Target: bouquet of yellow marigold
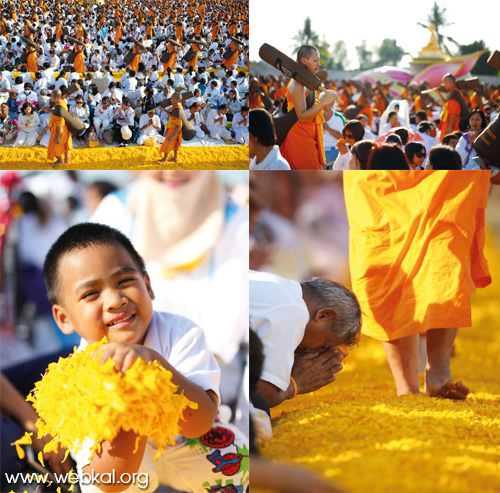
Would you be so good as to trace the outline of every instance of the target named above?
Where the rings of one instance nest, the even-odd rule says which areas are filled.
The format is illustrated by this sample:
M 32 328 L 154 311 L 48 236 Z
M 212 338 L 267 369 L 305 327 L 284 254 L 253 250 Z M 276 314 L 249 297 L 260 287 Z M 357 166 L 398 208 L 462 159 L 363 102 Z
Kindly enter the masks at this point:
M 100 365 L 97 358 L 91 358 L 92 354 L 101 346 L 108 342 L 105 338 L 101 341 L 90 345 L 82 352 L 75 352 L 66 358 L 60 358 L 57 363 L 51 363 L 41 381 L 37 382 L 27 400 L 31 401 L 39 416 L 37 424 L 39 438 L 47 434 L 55 438 L 44 447 L 44 452 L 57 451 L 60 445 L 70 450 L 79 451 L 82 447 L 84 439 L 91 439 L 96 443 L 91 451 L 100 450 L 100 442 L 113 440 L 121 429 L 127 431 L 131 430 L 139 435 L 155 439 L 158 447 L 158 454 L 169 444 L 175 444 L 174 438 L 179 432 L 178 423 L 186 407 L 196 408 L 197 404 L 190 401 L 183 395 L 176 393 L 177 387 L 171 382 L 172 374 L 156 361 L 148 363 L 139 358 L 125 373 L 115 371 L 115 362 L 111 359 Z

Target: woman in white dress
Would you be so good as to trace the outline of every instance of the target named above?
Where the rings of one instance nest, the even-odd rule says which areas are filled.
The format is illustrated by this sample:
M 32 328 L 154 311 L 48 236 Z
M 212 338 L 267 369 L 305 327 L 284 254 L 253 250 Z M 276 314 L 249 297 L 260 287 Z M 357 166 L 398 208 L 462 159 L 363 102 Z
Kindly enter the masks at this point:
M 21 113 L 18 119 L 18 123 L 19 131 L 15 142 L 14 147 L 20 146 L 31 147 L 36 145 L 37 138 L 40 127 L 40 120 L 38 114 L 34 110 L 32 105 L 28 100 L 22 105 Z

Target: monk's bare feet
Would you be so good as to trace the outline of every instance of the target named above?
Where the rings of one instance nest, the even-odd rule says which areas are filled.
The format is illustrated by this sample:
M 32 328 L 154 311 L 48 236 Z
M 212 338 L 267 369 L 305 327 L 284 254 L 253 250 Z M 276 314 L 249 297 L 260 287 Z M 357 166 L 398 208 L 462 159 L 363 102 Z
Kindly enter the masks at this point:
M 177 157 L 173 158 L 168 159 L 169 162 L 177 162 L 178 158 L 177 160 Z
M 64 164 L 70 164 L 69 158 L 68 160 L 64 160 Z
M 427 369 L 425 375 L 425 393 L 432 397 L 438 397 L 459 400 L 464 400 L 470 392 L 470 389 L 460 382 L 454 382 L 451 378 L 450 371 L 443 369 L 442 371 L 434 370 L 434 371 Z
M 166 163 L 167 161 L 167 159 L 165 158 L 162 159 L 157 162 L 160 163 Z
M 58 158 L 54 163 L 51 163 L 53 167 L 54 166 L 58 166 L 64 163 L 63 160 L 62 160 Z

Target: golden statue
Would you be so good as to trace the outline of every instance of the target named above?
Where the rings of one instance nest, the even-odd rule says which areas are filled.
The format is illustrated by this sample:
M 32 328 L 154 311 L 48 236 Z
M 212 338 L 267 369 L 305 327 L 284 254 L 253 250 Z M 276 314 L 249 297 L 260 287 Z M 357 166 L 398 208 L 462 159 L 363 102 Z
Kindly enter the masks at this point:
M 437 33 L 435 27 L 432 23 L 428 26 L 429 31 L 431 32 L 431 36 L 429 41 L 427 45 L 423 47 L 420 53 L 425 54 L 429 54 L 431 53 L 437 55 L 442 55 L 441 48 L 440 50 Z

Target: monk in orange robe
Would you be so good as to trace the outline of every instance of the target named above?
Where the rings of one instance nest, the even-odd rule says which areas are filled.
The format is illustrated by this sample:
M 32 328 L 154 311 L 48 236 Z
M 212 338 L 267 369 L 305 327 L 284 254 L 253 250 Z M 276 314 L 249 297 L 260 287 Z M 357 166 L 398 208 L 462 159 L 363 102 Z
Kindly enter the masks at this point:
M 165 74 L 168 68 L 169 68 L 173 70 L 175 67 L 177 56 L 177 51 L 176 46 L 169 42 L 166 48 L 169 54 L 170 53 L 171 53 L 170 57 L 166 63 L 163 63 L 164 72 Z M 178 40 L 173 40 L 176 41 Z
M 191 50 L 195 52 L 195 56 L 189 61 L 188 62 L 187 66 L 190 67 L 190 66 L 194 68 L 194 70 L 197 70 L 197 64 L 199 57 L 199 53 L 200 47 L 199 49 L 199 44 L 202 44 L 201 40 L 195 40 L 191 45 Z
M 50 161 L 57 159 L 55 163 L 50 163 L 55 166 L 65 163 L 70 163 L 70 151 L 72 148 L 72 138 L 64 118 L 52 115 L 49 122 L 50 136 L 47 158 Z M 67 103 L 63 100 L 61 91 L 57 89 L 51 93 L 51 101 L 57 105 L 62 105 L 67 111 Z M 61 158 L 64 154 L 64 160 Z
M 38 71 L 37 62 L 37 53 L 35 49 L 30 47 L 26 47 L 28 51 L 27 64 L 26 62 L 27 67 L 27 71 L 32 72 L 36 72 Z
M 55 36 L 56 41 L 59 41 L 61 37 L 63 34 L 63 30 L 60 22 L 58 20 L 55 27 L 56 27 Z
M 132 61 L 128 66 L 130 66 L 132 70 L 134 70 L 136 72 L 138 71 L 138 67 L 140 60 L 141 57 L 140 56 L 141 53 L 138 48 L 137 45 L 134 44 L 134 46 L 132 48 L 133 53 L 135 53 L 135 55 Z
M 85 71 L 84 60 L 84 55 L 83 51 L 84 49 L 81 45 L 76 45 L 74 49 L 78 52 L 73 63 L 74 66 L 77 73 L 82 73 Z
M 238 60 L 239 52 L 239 44 L 234 41 L 231 41 L 231 42 L 227 49 L 234 51 L 234 52 L 229 59 L 225 60 L 223 60 L 222 64 L 228 69 L 230 69 L 232 65 L 236 65 Z
M 177 162 L 178 158 L 178 149 L 180 148 L 182 141 L 182 120 L 172 115 L 173 110 L 176 109 L 182 111 L 180 103 L 182 98 L 179 93 L 174 93 L 171 98 L 172 108 L 168 113 L 170 114 L 168 121 L 165 127 L 165 139 L 160 149 L 160 153 L 165 153 L 165 157 L 158 161 L 160 163 L 166 163 L 168 155 L 171 151 L 174 151 L 173 158 L 168 159 L 169 162 Z
M 119 43 L 120 40 L 123 34 L 122 25 L 120 21 L 117 27 L 114 40 L 116 44 Z
M 450 94 L 448 100 L 445 100 L 440 91 L 437 91 L 444 105 L 442 111 L 439 129 L 441 131 L 440 138 L 441 143 L 445 135 L 459 130 L 459 122 L 462 114 L 468 113 L 465 101 L 456 87 L 455 80 L 452 74 L 448 74 L 443 77 L 443 84 L 445 88 Z
M 314 169 L 321 170 L 326 163 L 323 139 L 323 108 L 334 101 L 337 96 L 334 92 L 328 92 L 322 96 L 321 100 L 315 99 L 314 106 L 306 108 L 306 98 L 309 92 L 303 85 L 292 79 L 287 88 L 287 96 L 288 112 L 295 108 L 298 120 L 292 127 L 280 147 L 280 151 L 282 155 L 290 165 L 291 169 Z M 298 49 L 297 60 L 301 65 L 309 70 L 314 74 L 318 71 L 320 64 L 320 55 L 316 48 L 306 45 Z
M 364 313 L 362 333 L 382 341 L 394 378 L 398 395 L 419 393 L 419 334 L 426 334 L 427 360 L 425 375 L 425 391 L 428 395 L 454 399 L 465 399 L 470 390 L 464 384 L 453 382 L 450 367 L 450 358 L 458 327 L 471 327 L 471 293 L 478 287 L 484 287 L 492 282 L 483 253 L 484 239 L 484 221 L 489 189 L 490 173 L 471 171 L 421 171 L 417 173 L 413 171 L 345 171 L 343 176 L 345 198 L 350 228 L 350 244 L 349 251 L 352 286 Z

